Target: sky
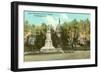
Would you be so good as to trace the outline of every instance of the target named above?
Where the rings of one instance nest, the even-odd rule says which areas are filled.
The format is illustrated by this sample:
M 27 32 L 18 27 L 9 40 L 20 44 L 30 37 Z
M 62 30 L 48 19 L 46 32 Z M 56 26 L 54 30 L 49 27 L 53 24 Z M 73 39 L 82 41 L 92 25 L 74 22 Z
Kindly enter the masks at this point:
M 38 12 L 34 11 L 36 12 L 32 11 L 24 11 L 24 21 L 28 21 L 28 23 L 32 25 L 32 24 L 37 25 L 41 25 L 42 23 L 46 23 L 48 25 L 55 25 L 56 26 L 59 22 L 59 18 L 60 20 L 60 22 L 61 24 L 65 22 L 69 22 L 75 19 L 78 21 L 82 20 L 86 20 L 88 18 L 90 21 L 90 14 L 82 13 L 75 13 L 61 12 Z

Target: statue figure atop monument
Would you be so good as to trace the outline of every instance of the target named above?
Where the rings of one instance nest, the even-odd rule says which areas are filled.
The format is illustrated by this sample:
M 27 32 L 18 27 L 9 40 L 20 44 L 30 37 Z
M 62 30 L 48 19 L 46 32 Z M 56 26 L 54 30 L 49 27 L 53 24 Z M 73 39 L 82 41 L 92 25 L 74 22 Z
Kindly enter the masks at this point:
M 40 52 L 45 53 L 50 53 L 57 52 L 56 48 L 53 46 L 51 36 L 51 26 L 49 25 L 48 24 L 46 36 L 45 44 L 40 50 Z

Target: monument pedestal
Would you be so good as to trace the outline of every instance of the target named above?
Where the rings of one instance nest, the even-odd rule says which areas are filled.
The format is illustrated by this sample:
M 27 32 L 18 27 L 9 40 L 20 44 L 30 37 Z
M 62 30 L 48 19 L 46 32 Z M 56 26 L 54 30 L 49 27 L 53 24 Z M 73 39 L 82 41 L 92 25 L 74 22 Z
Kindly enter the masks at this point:
M 57 52 L 56 48 L 54 46 L 53 48 L 52 41 L 50 40 L 46 40 L 45 43 L 46 41 L 45 46 L 42 47 L 40 51 L 40 52 L 45 53 L 50 53 Z

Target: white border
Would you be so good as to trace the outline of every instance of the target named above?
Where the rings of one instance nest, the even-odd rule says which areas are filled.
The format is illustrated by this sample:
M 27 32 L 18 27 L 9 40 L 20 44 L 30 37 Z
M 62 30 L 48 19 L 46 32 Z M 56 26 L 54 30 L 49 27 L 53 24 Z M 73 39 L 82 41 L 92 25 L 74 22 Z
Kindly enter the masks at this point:
M 19 32 L 18 36 L 19 34 L 18 39 L 19 37 L 18 42 L 19 40 L 18 45 L 19 45 L 18 48 L 18 68 L 30 68 L 41 67 L 60 66 L 64 66 L 64 65 L 68 66 L 73 65 L 78 65 L 91 64 L 95 64 L 95 11 L 92 9 L 86 9 L 72 8 L 67 8 L 53 7 L 38 6 L 31 6 L 19 5 L 18 10 L 18 22 L 19 20 L 18 25 L 19 26 L 18 29 L 19 27 L 18 32 Z M 89 59 L 75 60 L 65 60 L 51 61 L 44 61 L 38 62 L 40 61 L 35 62 L 37 61 L 33 62 L 24 62 L 24 44 L 23 40 L 24 42 L 23 36 L 24 38 L 23 33 L 24 35 L 23 31 L 24 32 L 23 28 L 24 30 L 23 16 L 23 12 L 24 10 L 37 11 L 42 11 L 40 10 L 44 11 L 57 12 L 71 12 L 78 13 L 76 12 L 81 13 L 90 13 L 91 15 L 91 20 L 90 18 L 91 24 L 91 58 Z

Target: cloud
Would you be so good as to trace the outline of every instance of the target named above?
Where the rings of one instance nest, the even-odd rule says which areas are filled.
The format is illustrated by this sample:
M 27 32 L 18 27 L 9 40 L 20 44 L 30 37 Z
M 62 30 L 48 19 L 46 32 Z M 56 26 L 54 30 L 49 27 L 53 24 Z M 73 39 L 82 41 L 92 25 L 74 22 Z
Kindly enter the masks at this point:
M 54 30 L 57 24 L 57 20 L 52 16 L 48 15 L 45 17 L 47 24 L 48 25 L 52 25 L 54 28 Z
M 48 25 L 52 25 L 54 28 L 55 29 L 57 25 L 58 23 L 59 25 L 59 19 L 60 17 L 60 22 L 61 24 L 67 21 L 68 19 L 68 18 L 67 14 L 63 14 L 65 13 L 61 14 L 53 15 L 48 15 L 45 17 L 44 18 L 46 21 L 47 26 Z
M 67 15 L 65 14 L 60 14 L 61 23 L 65 22 L 69 19 Z
M 54 16 L 48 16 L 50 15 L 46 16 L 46 20 L 48 24 L 56 24 L 56 20 L 52 17 Z

